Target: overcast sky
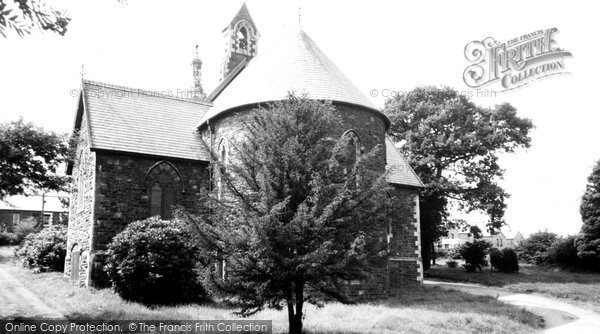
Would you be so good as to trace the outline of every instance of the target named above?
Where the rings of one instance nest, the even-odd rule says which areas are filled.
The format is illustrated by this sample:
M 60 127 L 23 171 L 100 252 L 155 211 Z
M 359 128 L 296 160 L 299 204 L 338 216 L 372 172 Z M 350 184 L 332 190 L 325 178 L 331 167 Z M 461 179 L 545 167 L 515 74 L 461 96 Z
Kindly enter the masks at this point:
M 508 201 L 507 222 L 513 230 L 520 230 L 526 234 L 545 229 L 562 234 L 577 233 L 582 223 L 577 208 L 595 159 L 600 159 L 600 111 L 597 105 L 600 47 L 596 40 L 600 27 L 595 6 L 545 1 L 462 1 L 454 3 L 447 1 L 271 1 L 249 0 L 247 4 L 261 35 L 258 52 L 267 48 L 284 30 L 294 28 L 298 23 L 298 7 L 302 8 L 301 25 L 319 46 L 378 107 L 383 107 L 383 91 L 407 91 L 419 85 L 447 85 L 473 94 L 475 102 L 488 106 L 508 101 L 516 107 L 520 116 L 531 118 L 536 127 L 531 148 L 502 157 L 501 163 L 506 169 L 503 185 L 512 196 Z M 49 2 L 67 10 L 72 18 L 66 37 L 45 33 L 36 33 L 23 39 L 14 36 L 0 40 L 0 123 L 22 117 L 55 131 L 68 132 L 72 129 L 76 103 L 73 91 L 79 88 L 82 63 L 86 79 L 151 90 L 190 89 L 192 82 L 190 63 L 196 43 L 203 62 L 203 83 L 207 93 L 217 85 L 226 43 L 221 32 L 241 6 L 242 1 L 166 1 L 130 0 L 121 5 L 115 0 L 58 0 Z M 538 81 L 524 88 L 490 97 L 477 97 L 477 92 L 468 88 L 461 79 L 467 64 L 463 52 L 466 43 L 490 36 L 503 42 L 538 29 L 559 28 L 556 38 L 558 46 L 572 52 L 574 56 L 565 60 L 566 68 L 571 74 Z M 379 96 L 371 96 L 374 89 Z

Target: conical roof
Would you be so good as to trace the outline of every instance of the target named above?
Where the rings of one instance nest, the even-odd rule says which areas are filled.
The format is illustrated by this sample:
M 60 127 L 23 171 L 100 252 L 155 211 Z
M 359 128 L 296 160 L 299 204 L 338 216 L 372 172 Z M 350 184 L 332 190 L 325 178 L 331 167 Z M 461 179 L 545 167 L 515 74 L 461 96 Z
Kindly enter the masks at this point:
M 312 39 L 302 30 L 298 30 L 292 36 L 288 36 L 250 61 L 246 68 L 214 99 L 214 107 L 200 120 L 200 126 L 208 120 L 220 114 L 237 107 L 280 100 L 284 100 L 290 91 L 300 94 L 307 94 L 311 99 L 326 100 L 349 103 L 370 109 L 383 115 L 318 47 Z

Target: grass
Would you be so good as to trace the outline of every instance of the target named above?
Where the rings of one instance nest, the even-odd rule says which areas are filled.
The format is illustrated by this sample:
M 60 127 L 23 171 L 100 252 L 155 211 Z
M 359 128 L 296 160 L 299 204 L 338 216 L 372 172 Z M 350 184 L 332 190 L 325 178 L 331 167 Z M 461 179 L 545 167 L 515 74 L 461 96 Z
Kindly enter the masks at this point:
M 556 298 L 560 298 L 600 313 L 600 273 L 593 273 L 575 272 L 531 265 L 521 265 L 520 271 L 516 273 L 501 273 L 487 269 L 480 272 L 469 273 L 462 268 L 448 268 L 434 265 L 426 274 L 427 278 L 445 281 L 471 283 L 504 288 L 513 292 L 524 293 L 536 293 Z
M 337 303 L 331 303 L 319 308 L 310 305 L 305 308 L 305 328 L 307 333 L 428 333 L 432 332 L 449 333 L 529 333 L 537 331 L 545 327 L 543 318 L 521 308 L 502 303 L 494 298 L 486 296 L 477 296 L 457 291 L 441 289 L 437 287 L 420 287 L 407 289 L 385 300 L 360 305 L 345 305 Z M 100 319 L 104 320 L 131 319 L 166 319 L 182 320 L 197 319 L 208 320 L 233 319 L 237 318 L 232 309 L 217 304 L 209 305 L 187 305 L 172 307 L 149 308 L 140 304 L 125 301 L 108 289 L 96 290 L 72 286 L 60 273 L 50 273 L 34 274 L 29 270 L 17 267 L 9 262 L 10 254 L 6 249 L 0 248 L 0 269 L 8 272 L 22 282 L 26 282 L 26 286 L 48 304 L 63 313 L 69 319 Z M 250 318 L 273 320 L 274 332 L 287 332 L 287 316 L 285 311 L 269 310 L 262 311 Z M 35 315 L 23 313 L 24 317 Z

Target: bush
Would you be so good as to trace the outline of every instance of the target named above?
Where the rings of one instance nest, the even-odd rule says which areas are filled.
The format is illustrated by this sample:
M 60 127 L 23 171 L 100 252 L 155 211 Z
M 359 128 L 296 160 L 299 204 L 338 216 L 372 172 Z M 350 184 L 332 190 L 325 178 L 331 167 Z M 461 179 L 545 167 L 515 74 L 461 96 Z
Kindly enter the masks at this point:
M 502 259 L 502 255 L 501 251 L 497 248 L 494 247 L 489 250 L 490 262 L 490 264 L 491 268 L 495 268 L 499 270 L 499 268 L 501 265 Z
M 8 232 L 0 232 L 0 246 L 2 246 L 17 245 L 19 242 L 18 237 L 16 234 Z
M 67 230 L 66 226 L 51 226 L 36 233 L 30 234 L 26 237 L 21 245 L 16 249 L 15 254 L 16 261 L 25 267 L 33 269 L 37 272 L 58 271 L 63 271 L 66 252 Z
M 472 242 L 467 242 L 460 247 L 459 252 L 461 256 L 465 261 L 465 264 L 463 265 L 467 271 L 472 272 L 476 270 L 482 270 L 483 267 L 487 266 L 487 262 L 485 258 L 488 250 L 492 246 L 489 242 L 482 240 L 476 240 Z
M 569 237 L 559 239 L 549 248 L 548 253 L 548 262 L 559 266 L 565 268 L 577 268 L 584 267 L 583 263 L 577 254 L 576 239 L 574 236 L 567 236 Z
M 525 239 L 517 249 L 519 258 L 524 262 L 539 265 L 549 264 L 551 262 L 548 257 L 548 251 L 553 244 L 559 239 L 557 234 L 545 231 L 539 231 L 529 236 L 526 240 Z
M 458 264 L 458 262 L 454 260 L 450 260 L 446 262 L 446 264 L 448 267 L 449 268 L 456 268 Z
M 160 220 L 156 216 L 145 220 L 134 222 L 128 225 L 126 229 L 117 235 L 109 246 L 107 262 L 105 269 L 115 291 L 125 299 L 150 304 L 173 304 L 203 301 L 207 299 L 207 293 L 199 282 L 195 267 L 198 262 L 198 248 L 191 243 L 192 236 L 189 229 L 181 222 Z
M 516 272 L 519 270 L 518 257 L 517 253 L 511 248 L 504 248 L 503 250 L 499 250 L 495 248 L 492 248 L 489 253 L 490 255 L 490 261 L 491 267 L 496 269 L 502 272 L 509 273 Z

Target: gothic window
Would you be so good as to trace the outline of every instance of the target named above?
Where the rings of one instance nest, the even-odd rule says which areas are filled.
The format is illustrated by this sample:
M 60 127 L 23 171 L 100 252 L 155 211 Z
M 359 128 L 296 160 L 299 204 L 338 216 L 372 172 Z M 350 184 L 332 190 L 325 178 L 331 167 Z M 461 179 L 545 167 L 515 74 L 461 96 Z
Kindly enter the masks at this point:
M 219 174 L 217 177 L 217 197 L 219 200 L 222 199 L 224 186 L 222 176 L 226 171 L 226 166 L 228 163 L 229 155 L 227 142 L 224 138 L 220 143 L 218 148 L 220 164 L 219 170 Z
M 354 166 L 358 157 L 362 154 L 362 149 L 360 139 L 357 133 L 353 130 L 347 130 L 341 137 L 346 140 L 346 148 L 344 154 L 344 162 L 346 166 L 346 171 L 350 166 Z
M 146 182 L 149 193 L 149 207 L 150 216 L 159 216 L 163 219 L 168 219 L 172 218 L 172 206 L 177 204 L 177 192 L 183 192 L 183 185 L 180 174 L 174 166 L 168 162 L 162 161 L 151 167 L 146 177 Z

